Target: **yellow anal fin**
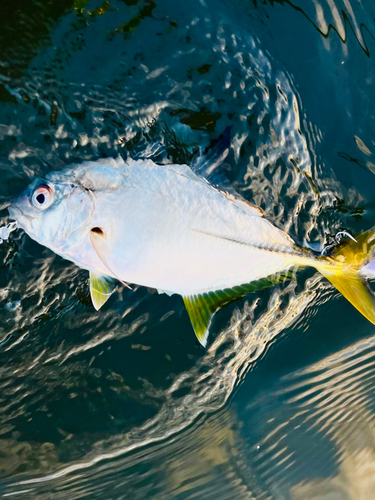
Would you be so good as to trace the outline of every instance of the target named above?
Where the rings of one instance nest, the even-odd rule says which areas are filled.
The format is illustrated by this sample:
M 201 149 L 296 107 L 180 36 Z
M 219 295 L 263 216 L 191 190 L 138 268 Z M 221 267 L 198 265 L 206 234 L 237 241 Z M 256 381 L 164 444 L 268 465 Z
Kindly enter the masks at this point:
M 90 270 L 90 293 L 93 304 L 95 309 L 99 310 L 110 297 L 112 294 L 116 286 L 116 284 L 113 279 L 106 277 L 102 275 L 96 274 Z
M 354 269 L 345 271 L 345 267 L 343 271 L 333 272 L 327 268 L 319 269 L 319 270 L 346 299 L 362 314 L 372 323 L 375 324 L 375 299 L 373 295 L 362 280 L 359 275 Z
M 191 295 L 187 296 L 183 296 L 184 303 L 188 313 L 197 338 L 201 344 L 205 347 L 207 343 L 208 334 L 212 318 L 216 311 L 224 305 L 237 299 L 245 295 L 270 286 L 289 277 L 289 273 L 284 272 L 246 284 L 227 289 L 200 294 Z
M 212 308 L 207 301 L 207 297 L 201 296 L 189 296 L 183 298 L 186 309 L 189 315 L 190 320 L 197 338 L 201 344 L 205 347 L 207 343 L 209 328 L 213 314 L 215 313 L 218 308 Z

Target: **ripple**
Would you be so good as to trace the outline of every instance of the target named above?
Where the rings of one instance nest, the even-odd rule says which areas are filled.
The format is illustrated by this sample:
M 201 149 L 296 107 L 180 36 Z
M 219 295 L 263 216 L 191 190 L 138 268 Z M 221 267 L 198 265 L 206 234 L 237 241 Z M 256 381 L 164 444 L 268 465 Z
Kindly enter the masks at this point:
M 371 428 L 370 403 L 372 356 L 358 364 L 354 355 L 344 355 L 340 361 L 327 359 L 282 379 L 282 389 L 273 390 L 271 399 L 285 402 L 286 414 L 265 415 L 260 437 L 252 446 L 243 439 L 242 423 L 231 403 L 238 389 L 275 347 L 287 342 L 292 328 L 308 336 L 308 328 L 333 292 L 317 275 L 306 272 L 271 290 L 262 291 L 223 309 L 214 320 L 210 348 L 204 352 L 195 341 L 181 299 L 149 293 L 146 289 L 119 290 L 99 314 L 91 309 L 86 274 L 20 234 L 0 247 L 3 274 L 0 278 L 0 409 L 3 488 L 5 497 L 34 498 L 99 498 L 144 497 L 171 498 L 280 498 L 288 490 L 298 499 L 311 487 L 304 479 L 298 461 L 307 464 L 310 450 L 295 450 L 289 441 L 298 428 L 321 436 L 316 445 L 326 446 L 325 438 L 337 444 L 332 463 L 346 455 L 355 420 Z M 230 124 L 234 124 L 227 174 L 231 183 L 245 198 L 262 207 L 272 220 L 303 242 L 323 246 L 327 233 L 332 233 L 346 220 L 335 204 L 338 198 L 355 205 L 362 199 L 358 189 L 345 190 L 330 167 L 320 162 L 317 150 L 324 132 L 308 118 L 294 79 L 249 32 L 243 13 L 220 1 L 220 7 L 193 2 L 187 14 L 178 3 L 117 2 L 102 6 L 90 1 L 63 13 L 31 51 L 20 54 L 18 74 L 0 74 L 0 84 L 7 96 L 2 102 L 0 170 L 5 182 L 0 185 L 1 207 L 32 177 L 62 168 L 67 164 L 121 154 L 135 156 L 146 149 L 151 154 L 163 144 L 163 161 L 187 162 Z M 330 2 L 318 14 L 328 27 L 327 8 L 334 8 Z M 365 137 L 356 143 L 366 155 Z M 341 30 L 336 14 L 331 9 L 337 31 Z M 321 482 L 328 480 L 319 468 Z

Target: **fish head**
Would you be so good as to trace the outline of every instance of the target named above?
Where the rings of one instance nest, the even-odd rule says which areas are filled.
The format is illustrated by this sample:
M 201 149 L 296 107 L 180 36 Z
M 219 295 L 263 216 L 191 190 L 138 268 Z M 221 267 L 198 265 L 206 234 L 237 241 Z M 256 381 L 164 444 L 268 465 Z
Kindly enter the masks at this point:
M 118 199 L 119 188 L 123 187 L 125 176 L 123 167 L 124 161 L 108 158 L 104 160 L 93 162 L 87 162 L 69 167 L 60 171 L 51 172 L 43 179 L 37 179 L 29 185 L 21 195 L 14 199 L 8 208 L 11 219 L 16 220 L 18 227 L 22 228 L 32 239 L 49 248 L 57 254 L 73 262 L 84 269 L 98 269 L 104 274 L 107 270 L 93 245 L 92 238 L 92 232 L 96 233 L 96 243 L 102 247 L 104 243 L 97 237 L 99 232 L 106 240 L 109 245 L 116 236 L 115 221 L 113 214 L 113 201 Z
M 23 229 L 32 238 L 41 244 L 51 249 L 56 253 L 63 255 L 78 245 L 86 233 L 92 217 L 93 205 L 92 195 L 90 191 L 65 178 L 63 175 L 61 179 L 49 179 L 47 175 L 46 179 L 37 179 L 28 186 L 21 195 L 14 199 L 8 209 L 11 219 L 16 220 L 19 227 Z

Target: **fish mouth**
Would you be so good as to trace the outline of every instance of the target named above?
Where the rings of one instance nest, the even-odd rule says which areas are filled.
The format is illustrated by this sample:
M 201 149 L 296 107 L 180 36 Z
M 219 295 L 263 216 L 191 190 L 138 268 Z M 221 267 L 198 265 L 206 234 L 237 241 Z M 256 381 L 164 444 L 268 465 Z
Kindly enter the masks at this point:
M 9 215 L 11 219 L 18 220 L 18 217 L 16 216 L 22 215 L 20 216 L 25 216 L 24 212 L 18 207 L 11 204 L 8 208 Z

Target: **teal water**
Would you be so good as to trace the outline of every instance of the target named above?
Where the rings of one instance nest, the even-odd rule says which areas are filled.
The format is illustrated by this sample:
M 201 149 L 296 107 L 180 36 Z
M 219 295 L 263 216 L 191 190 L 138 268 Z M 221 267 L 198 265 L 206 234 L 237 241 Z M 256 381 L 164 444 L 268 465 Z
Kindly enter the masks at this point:
M 86 274 L 17 231 L 0 248 L 0 493 L 2 498 L 37 499 L 191 499 L 358 500 L 375 498 L 375 329 L 314 270 L 302 270 L 291 281 L 246 297 L 222 309 L 213 322 L 207 350 L 197 343 L 181 300 L 142 288 L 118 290 L 99 313 L 91 307 Z M 231 152 L 227 160 L 227 174 L 232 186 L 302 244 L 322 248 L 342 228 L 356 234 L 375 225 L 374 99 L 375 7 L 372 1 L 342 0 L 191 0 L 187 3 L 167 0 L 44 0 L 7 0 L 0 8 L 0 226 L 8 222 L 6 206 L 34 178 L 72 163 L 121 154 L 134 156 L 162 140 L 172 161 L 185 162 L 232 124 Z

